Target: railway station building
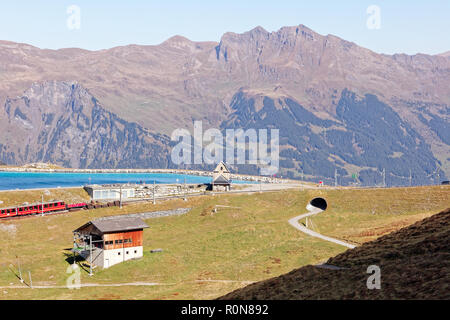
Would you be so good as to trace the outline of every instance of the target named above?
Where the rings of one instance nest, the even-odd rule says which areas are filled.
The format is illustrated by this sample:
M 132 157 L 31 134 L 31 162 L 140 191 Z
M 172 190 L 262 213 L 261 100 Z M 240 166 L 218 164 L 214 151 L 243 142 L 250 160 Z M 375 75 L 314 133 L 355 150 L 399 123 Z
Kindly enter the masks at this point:
M 229 191 L 231 188 L 231 173 L 228 167 L 225 162 L 220 162 L 213 171 L 211 189 L 214 191 Z

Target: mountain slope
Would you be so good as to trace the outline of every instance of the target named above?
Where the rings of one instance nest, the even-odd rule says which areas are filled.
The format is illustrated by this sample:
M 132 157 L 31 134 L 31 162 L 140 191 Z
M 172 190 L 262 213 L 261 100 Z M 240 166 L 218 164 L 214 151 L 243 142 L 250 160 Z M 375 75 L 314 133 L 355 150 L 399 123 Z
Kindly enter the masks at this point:
M 194 109 L 200 109 L 202 113 L 215 111 L 217 117 L 209 121 L 216 125 L 220 122 L 222 113 L 235 93 L 243 86 L 260 89 L 277 89 L 289 95 L 308 108 L 314 107 L 318 111 L 335 112 L 332 102 L 333 92 L 348 89 L 358 94 L 372 93 L 385 102 L 393 98 L 444 104 L 450 104 L 450 90 L 447 85 L 450 77 L 450 60 L 440 56 L 419 55 L 409 56 L 402 54 L 390 56 L 378 54 L 332 35 L 321 36 L 304 26 L 284 27 L 275 32 L 269 32 L 259 27 L 243 34 L 225 33 L 220 42 L 193 42 L 178 35 L 157 46 L 142 46 L 132 45 L 97 51 L 89 51 L 77 49 L 43 50 L 28 45 L 5 42 L 0 43 L 0 66 L 3 72 L 0 95 L 7 96 L 19 95 L 35 81 L 76 79 L 115 113 L 125 113 L 129 120 L 139 120 L 143 126 L 158 120 L 149 119 L 149 110 L 161 117 L 166 113 L 176 116 L 182 104 L 192 117 L 200 116 Z M 171 120 L 172 127 L 186 125 L 186 116 Z M 145 119 L 135 116 L 130 110 L 139 111 Z
M 260 27 L 241 34 L 227 33 L 217 42 L 194 42 L 177 35 L 156 46 L 132 45 L 97 51 L 77 49 L 45 50 L 24 44 L 0 41 L 0 102 L 19 96 L 36 82 L 75 80 L 90 92 L 104 108 L 126 121 L 135 122 L 155 133 L 170 134 L 176 128 L 192 128 L 192 120 L 202 120 L 204 129 L 211 127 L 219 128 L 236 122 L 235 97 L 244 92 L 248 96 L 272 99 L 290 100 L 321 120 L 337 123 L 340 130 L 356 136 L 362 134 L 356 122 L 341 120 L 338 107 L 344 92 L 352 92 L 357 100 L 364 100 L 369 95 L 390 109 L 409 139 L 416 139 L 415 143 L 392 142 L 387 144 L 400 150 L 392 150 L 394 158 L 403 153 L 403 162 L 395 164 L 395 168 L 413 163 L 413 183 L 431 182 L 442 169 L 440 176 L 450 175 L 450 149 L 448 133 L 450 118 L 450 59 L 444 56 L 419 54 L 412 56 L 402 54 L 390 55 L 378 54 L 332 35 L 321 35 L 304 26 L 300 25 L 269 32 Z M 362 162 L 355 159 L 341 161 L 346 156 L 340 152 L 337 156 L 343 164 L 337 168 L 342 174 L 359 173 L 367 181 L 378 182 L 381 178 L 361 171 L 384 168 L 388 151 L 384 150 L 380 163 L 371 163 L 368 157 Z M 330 160 L 322 170 L 323 156 L 319 162 L 308 160 L 312 155 L 302 154 L 304 169 L 314 173 L 314 180 L 330 177 Z M 321 145 L 332 143 L 316 136 L 320 131 L 327 131 L 337 137 L 343 133 L 329 128 L 311 124 L 309 129 L 316 135 L 310 135 L 313 140 L 323 140 Z M 295 177 L 301 173 L 295 156 L 286 156 L 283 162 Z M 408 184 L 403 170 L 392 174 L 392 183 Z M 364 153 L 375 155 L 382 147 L 378 142 L 373 148 L 371 143 L 365 145 Z M 402 140 L 401 135 L 389 136 L 393 132 L 398 133 L 391 122 L 388 137 Z M 308 143 L 294 147 L 293 152 L 305 152 Z M 374 123 L 385 122 L 374 112 L 371 116 Z M 288 114 L 289 122 L 296 121 L 296 115 Z M 10 140 L 8 144 L 18 144 Z M 348 176 L 342 179 L 349 182 Z
M 382 184 L 382 169 L 387 169 L 389 184 L 404 184 L 408 182 L 410 174 L 414 175 L 415 183 L 429 183 L 429 177 L 437 168 L 438 160 L 434 158 L 429 146 L 422 140 L 419 134 L 390 107 L 380 101 L 372 94 L 359 99 L 354 93 L 344 90 L 337 101 L 336 116 L 332 119 L 321 119 L 289 97 L 281 96 L 256 95 L 242 91 L 236 94 L 231 104 L 233 112 L 228 120 L 222 124 L 222 128 L 242 128 L 247 129 L 280 128 L 281 164 L 284 173 L 292 178 L 299 177 L 299 171 L 305 177 L 320 177 L 333 181 L 336 167 L 340 184 L 348 184 L 356 167 L 362 168 L 359 172 L 359 181 L 365 185 Z
M 432 216 L 407 227 L 345 252 L 328 260 L 327 264 L 344 268 L 340 270 L 332 270 L 319 268 L 312 266 L 303 267 L 281 276 L 253 284 L 230 293 L 220 299 L 234 300 L 249 299 L 396 299 L 450 299 L 449 285 L 450 281 L 450 244 L 448 240 L 450 235 L 450 208 L 440 213 Z M 367 273 L 367 268 L 371 265 L 376 265 L 380 268 L 381 278 L 381 289 L 367 289 L 366 282 L 371 273 Z
M 138 125 L 123 120 L 110 112 L 106 111 L 90 93 L 80 85 L 74 82 L 49 81 L 39 84 L 35 84 L 20 97 L 13 99 L 7 99 L 5 103 L 0 109 L 0 124 L 2 128 L 2 134 L 0 138 L 0 160 L 8 163 L 23 164 L 33 162 L 48 162 L 61 164 L 67 167 L 97 168 L 102 167 L 110 168 L 145 167 L 168 167 L 167 137 L 152 134 Z

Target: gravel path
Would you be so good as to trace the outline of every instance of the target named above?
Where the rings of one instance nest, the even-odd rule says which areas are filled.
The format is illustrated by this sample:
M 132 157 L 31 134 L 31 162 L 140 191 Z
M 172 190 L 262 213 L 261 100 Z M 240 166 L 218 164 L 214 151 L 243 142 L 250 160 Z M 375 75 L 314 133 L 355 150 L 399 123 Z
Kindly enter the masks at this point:
M 345 242 L 340 240 L 325 236 L 309 229 L 304 226 L 298 222 L 298 221 L 302 219 L 319 213 L 323 211 L 321 209 L 314 207 L 309 204 L 306 208 L 310 212 L 295 217 L 290 219 L 289 222 L 293 227 L 311 236 L 340 245 L 353 249 L 357 246 Z

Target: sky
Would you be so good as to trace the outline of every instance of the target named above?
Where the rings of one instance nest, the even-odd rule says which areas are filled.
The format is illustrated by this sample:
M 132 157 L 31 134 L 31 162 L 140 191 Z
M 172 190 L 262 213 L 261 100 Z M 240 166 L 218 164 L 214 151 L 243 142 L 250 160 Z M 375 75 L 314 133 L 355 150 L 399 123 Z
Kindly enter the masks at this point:
M 322 1 L 286 0 L 269 1 L 239 0 L 216 1 L 210 0 L 78 0 L 16 0 L 0 2 L 0 39 L 30 44 L 42 48 L 54 49 L 72 47 L 96 50 L 131 44 L 153 45 L 158 44 L 175 35 L 182 35 L 194 41 L 220 41 L 221 36 L 227 32 L 242 33 L 260 25 L 268 31 L 275 31 L 284 26 L 292 26 L 302 24 L 323 35 L 332 34 L 379 53 L 435 54 L 450 51 L 450 0 L 411 1 L 401 0 L 344 0 L 338 1 L 326 0 Z

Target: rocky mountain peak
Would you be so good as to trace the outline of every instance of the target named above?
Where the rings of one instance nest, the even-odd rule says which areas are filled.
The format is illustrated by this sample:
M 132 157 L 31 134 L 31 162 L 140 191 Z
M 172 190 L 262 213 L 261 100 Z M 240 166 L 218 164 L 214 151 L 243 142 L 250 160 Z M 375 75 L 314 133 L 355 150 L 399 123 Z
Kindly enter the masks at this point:
M 295 171 L 302 162 L 318 175 L 328 168 L 327 174 L 335 174 L 330 159 L 323 157 L 319 166 L 318 158 L 302 158 L 305 153 L 312 155 L 312 148 L 336 146 L 336 164 L 376 168 L 381 163 L 380 156 L 372 156 L 375 147 L 363 138 L 364 145 L 351 146 L 356 143 L 358 129 L 351 115 L 364 107 L 358 100 L 377 107 L 387 114 L 397 114 L 404 123 L 403 127 L 416 131 L 408 137 L 424 144 L 421 150 L 429 152 L 425 144 L 430 146 L 441 167 L 450 173 L 450 142 L 448 122 L 450 99 L 450 60 L 447 53 L 440 55 L 389 55 L 379 54 L 333 35 L 321 35 L 303 25 L 285 27 L 270 32 L 259 26 L 241 34 L 229 32 L 223 35 L 219 42 L 195 42 L 180 36 L 173 37 L 159 45 L 151 46 L 131 45 L 96 51 L 74 49 L 46 50 L 20 44 L 0 41 L 0 67 L 3 77 L 0 83 L 0 125 L 13 129 L 18 138 L 8 133 L 0 134 L 0 159 L 6 162 L 41 161 L 43 157 L 55 157 L 58 149 L 37 156 L 38 149 L 23 150 L 23 141 L 28 141 L 29 148 L 39 145 L 34 138 L 41 136 L 40 144 L 45 144 L 43 136 L 53 134 L 47 130 L 56 130 L 59 134 L 54 141 L 70 143 L 69 137 L 83 137 L 80 143 L 96 145 L 102 141 L 114 146 L 119 136 L 122 144 L 158 145 L 158 138 L 144 133 L 143 128 L 169 135 L 175 128 L 190 127 L 194 119 L 203 119 L 206 125 L 218 128 L 225 123 L 242 124 L 244 119 L 255 119 L 250 125 L 266 126 L 271 117 L 280 120 L 269 125 L 285 126 L 290 122 L 292 130 L 286 131 L 284 139 L 297 129 L 298 134 L 291 137 L 291 146 L 300 153 L 287 152 L 283 164 Z M 416 154 L 407 155 L 402 146 L 392 146 L 400 150 L 387 150 L 380 144 L 378 154 L 382 148 L 386 156 L 400 159 L 400 153 L 406 154 L 401 161 L 421 162 Z M 429 158 L 415 169 L 417 175 L 435 171 L 433 159 Z M 329 125 L 329 120 L 340 124 L 337 132 L 328 129 L 329 137 L 318 134 Z M 59 164 L 69 161 L 72 166 L 93 166 L 92 160 L 76 163 L 63 157 Z M 115 167 L 119 158 L 110 158 L 97 163 Z M 128 153 L 124 159 L 137 166 L 135 151 Z M 371 113 L 367 123 L 375 123 L 383 115 Z M 355 152 L 367 152 L 365 158 L 357 159 L 351 156 Z M 345 108 L 345 102 L 355 106 L 349 114 Z M 347 90 L 353 92 L 358 99 L 343 95 Z M 394 124 L 390 122 L 385 126 L 395 134 Z M 393 169 L 399 174 L 404 164 Z M 310 137 L 301 143 L 300 135 Z M 377 157 L 379 163 L 368 163 Z M 337 147 L 347 143 L 347 149 Z M 315 124 L 306 128 L 311 120 Z M 134 139 L 142 134 L 143 139 Z

